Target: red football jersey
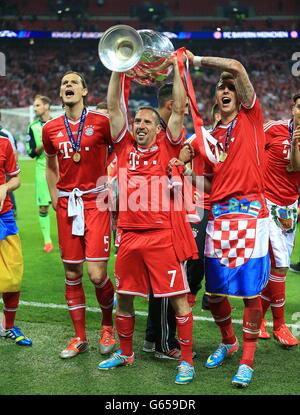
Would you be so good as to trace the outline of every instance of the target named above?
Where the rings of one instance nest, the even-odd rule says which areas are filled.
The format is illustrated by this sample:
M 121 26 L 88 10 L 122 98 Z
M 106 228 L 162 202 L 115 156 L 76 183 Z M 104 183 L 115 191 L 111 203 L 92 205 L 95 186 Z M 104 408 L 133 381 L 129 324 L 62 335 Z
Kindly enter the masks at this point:
M 264 171 L 265 187 L 265 196 L 272 202 L 281 206 L 288 206 L 295 202 L 299 196 L 298 186 L 300 185 L 300 172 L 287 172 L 286 168 L 290 161 L 290 154 L 291 148 L 289 130 L 289 126 L 290 120 L 282 120 L 280 121 L 271 121 L 265 124 L 264 129 L 266 138 L 265 167 Z
M 95 111 L 88 110 L 85 121 L 82 135 L 79 153 L 81 157 L 79 163 L 73 160 L 74 151 L 68 137 L 64 122 L 64 116 L 62 115 L 47 122 L 44 126 L 42 132 L 43 146 L 48 157 L 57 155 L 59 166 L 59 180 L 57 184 L 57 189 L 65 191 L 71 191 L 75 188 L 85 191 L 96 187 L 98 179 L 107 175 L 107 168 L 108 144 L 112 144 L 110 132 L 109 119 L 107 116 Z M 68 120 L 75 142 L 77 137 L 80 119 L 76 121 Z M 96 199 L 97 195 L 88 194 L 82 197 L 86 200 Z
M 114 151 L 114 156 L 113 160 L 109 163 L 107 170 L 108 174 L 108 176 L 110 179 L 111 180 L 116 177 L 117 177 L 117 173 L 118 161 L 117 157 Z
M 255 95 L 253 106 L 249 108 L 242 107 L 233 123 L 233 127 L 230 136 L 226 160 L 213 166 L 214 174 L 212 181 L 212 186 L 210 196 L 210 200 L 211 204 L 225 200 L 233 196 L 240 196 L 252 194 L 262 194 L 264 190 L 263 172 L 265 137 L 263 129 L 263 119 L 261 107 L 258 99 Z M 216 126 L 212 133 L 225 150 L 226 134 L 230 124 L 226 125 L 220 125 Z
M 16 160 L 13 147 L 9 139 L 5 137 L 0 136 L 0 185 L 6 184 L 6 176 L 13 177 L 19 174 L 20 170 L 16 162 Z M 0 214 L 3 214 L 9 211 L 13 206 L 10 198 L 8 194 L 7 194 L 2 210 L 1 209 Z
M 181 146 L 181 137 L 174 143 L 170 137 L 165 134 L 160 133 L 154 145 L 149 148 L 142 148 L 138 146 L 129 131 L 125 130 L 114 141 L 114 146 L 118 159 L 119 204 L 119 216 L 118 227 L 125 229 L 144 229 L 171 228 L 170 216 L 167 168 L 169 160 L 174 157 L 178 157 Z

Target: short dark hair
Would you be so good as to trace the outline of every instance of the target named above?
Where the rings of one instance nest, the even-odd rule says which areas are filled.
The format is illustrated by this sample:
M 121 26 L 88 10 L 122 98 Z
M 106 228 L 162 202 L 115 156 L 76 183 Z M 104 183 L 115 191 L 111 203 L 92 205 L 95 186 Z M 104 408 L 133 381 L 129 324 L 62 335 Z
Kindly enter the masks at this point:
M 296 103 L 296 102 L 300 97 L 300 92 L 296 93 L 295 95 L 293 95 L 292 99 L 295 105 Z
M 39 94 L 34 97 L 34 102 L 36 99 L 40 99 L 43 103 L 44 104 L 48 104 L 50 109 L 51 104 L 51 99 L 49 97 L 42 95 Z
M 173 83 L 166 83 L 159 88 L 157 96 L 158 104 L 158 105 L 160 108 L 164 106 L 167 101 L 172 99 L 173 97 Z
M 83 73 L 71 70 L 70 70 L 66 72 L 65 72 L 62 77 L 61 79 L 67 75 L 72 74 L 78 75 L 80 77 L 83 87 L 83 88 L 88 89 L 87 86 L 86 80 L 85 79 L 85 75 L 84 77 Z M 87 105 L 87 101 L 88 93 L 87 95 L 83 97 L 83 102 L 85 106 Z
M 140 111 L 143 110 L 148 110 L 152 111 L 155 115 L 156 123 L 158 126 L 161 122 L 161 119 L 159 114 L 157 110 L 154 108 L 150 106 L 142 106 L 137 109 L 136 114 Z

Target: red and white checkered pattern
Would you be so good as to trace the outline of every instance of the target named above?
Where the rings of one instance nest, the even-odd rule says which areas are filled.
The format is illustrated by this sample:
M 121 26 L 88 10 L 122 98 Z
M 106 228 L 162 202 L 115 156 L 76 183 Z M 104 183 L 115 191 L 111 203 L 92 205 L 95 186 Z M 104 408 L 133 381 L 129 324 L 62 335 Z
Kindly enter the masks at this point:
M 252 255 L 255 244 L 257 219 L 233 219 L 227 220 L 215 219 L 214 224 L 213 239 L 214 251 L 222 264 L 230 268 L 235 268 L 242 265 L 247 262 Z

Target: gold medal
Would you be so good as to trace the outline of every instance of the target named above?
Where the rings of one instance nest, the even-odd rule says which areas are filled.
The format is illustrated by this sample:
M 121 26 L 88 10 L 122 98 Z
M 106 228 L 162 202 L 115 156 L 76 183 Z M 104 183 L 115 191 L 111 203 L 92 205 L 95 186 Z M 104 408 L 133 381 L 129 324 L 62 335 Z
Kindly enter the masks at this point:
M 293 168 L 290 163 L 289 166 L 288 164 L 286 168 L 287 172 L 293 172 Z
M 77 163 L 79 162 L 81 158 L 80 153 L 76 152 L 75 152 L 73 156 L 73 160 Z
M 222 151 L 220 151 L 219 160 L 220 162 L 224 162 L 226 159 L 228 154 L 226 152 Z

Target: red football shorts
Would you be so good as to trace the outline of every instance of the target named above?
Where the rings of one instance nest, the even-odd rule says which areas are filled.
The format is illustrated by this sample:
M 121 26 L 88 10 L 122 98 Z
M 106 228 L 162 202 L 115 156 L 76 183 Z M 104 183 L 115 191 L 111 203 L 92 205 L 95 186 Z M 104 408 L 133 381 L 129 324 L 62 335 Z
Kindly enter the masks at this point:
M 115 267 L 116 287 L 116 292 L 121 294 L 136 295 L 148 298 L 149 288 L 150 284 L 155 297 L 165 297 L 174 296 L 190 292 L 185 271 L 182 264 L 178 260 L 175 253 L 172 242 L 170 229 L 158 229 L 160 230 L 138 231 L 129 231 L 123 230 Z
M 56 213 L 58 228 L 58 238 L 62 261 L 68 263 L 80 263 L 84 261 L 108 261 L 110 254 L 110 242 L 111 238 L 110 219 L 110 212 L 101 212 L 96 208 L 84 208 L 85 228 L 85 232 L 84 236 L 78 236 L 72 235 L 72 227 L 73 219 L 72 217 L 68 217 L 66 208 L 60 206 L 58 201 Z

